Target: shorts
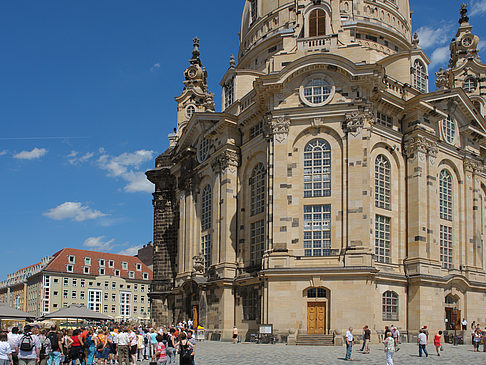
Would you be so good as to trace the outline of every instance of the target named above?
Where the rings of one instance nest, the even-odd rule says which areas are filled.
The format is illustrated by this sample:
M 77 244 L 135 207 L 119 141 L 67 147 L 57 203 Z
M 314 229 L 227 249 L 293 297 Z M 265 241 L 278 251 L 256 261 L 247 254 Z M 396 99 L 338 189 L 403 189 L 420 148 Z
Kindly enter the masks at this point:
M 130 355 L 135 355 L 137 352 L 137 345 L 134 345 L 130 346 L 130 352 L 129 350 Z
M 237 334 L 233 334 L 233 339 L 235 339 L 239 336 Z
M 107 347 L 106 347 L 101 351 L 96 350 L 95 354 L 95 358 L 98 359 L 108 359 L 109 357 L 110 349 Z

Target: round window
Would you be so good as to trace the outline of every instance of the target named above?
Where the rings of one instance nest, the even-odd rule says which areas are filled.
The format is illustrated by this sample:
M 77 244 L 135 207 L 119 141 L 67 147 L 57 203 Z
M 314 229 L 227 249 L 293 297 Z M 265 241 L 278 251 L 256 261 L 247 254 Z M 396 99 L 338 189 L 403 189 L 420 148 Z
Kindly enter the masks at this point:
M 186 108 L 186 116 L 190 119 L 193 115 L 195 113 L 196 109 L 194 105 L 191 105 Z
M 333 82 L 329 78 L 324 75 L 314 75 L 304 80 L 304 81 L 300 88 L 300 96 L 302 101 L 306 104 L 310 106 L 321 106 L 325 105 L 331 101 L 333 97 L 335 92 L 335 88 Z
M 454 120 L 449 117 L 441 121 L 442 127 L 442 131 L 444 139 L 447 143 L 452 144 L 454 143 L 456 135 L 456 124 Z
M 209 140 L 205 138 L 203 138 L 199 144 L 197 153 L 198 159 L 198 160 L 200 163 L 204 162 L 207 158 L 209 154 Z

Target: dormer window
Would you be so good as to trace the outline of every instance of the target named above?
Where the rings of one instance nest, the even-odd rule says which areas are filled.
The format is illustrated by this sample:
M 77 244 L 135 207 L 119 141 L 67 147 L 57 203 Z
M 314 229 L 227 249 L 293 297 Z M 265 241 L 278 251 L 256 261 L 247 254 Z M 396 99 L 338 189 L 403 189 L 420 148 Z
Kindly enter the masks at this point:
M 124 270 L 128 270 L 128 263 L 126 262 L 122 262 L 122 269 Z
M 69 255 L 68 258 L 68 262 L 71 264 L 75 264 L 75 256 L 71 255 Z
M 101 275 L 105 275 L 105 269 L 104 268 L 100 268 L 99 270 L 99 274 Z
M 130 271 L 129 274 L 129 278 L 131 279 L 135 278 L 135 273 L 132 271 Z
M 99 261 L 99 265 L 104 267 L 105 265 L 105 260 L 104 259 L 100 259 Z
M 139 263 L 136 264 L 136 269 L 137 271 L 141 271 L 142 267 L 143 266 Z
M 73 266 L 74 265 L 67 265 L 66 268 L 67 272 L 72 273 L 74 271 Z
M 108 267 L 110 268 L 114 268 L 114 260 L 109 260 L 108 263 Z
M 233 78 L 227 82 L 224 87 L 225 105 L 225 109 L 232 105 L 234 101 L 234 80 Z
M 143 273 L 143 278 L 144 280 L 148 280 L 149 278 L 149 277 L 148 273 Z
M 87 257 L 83 260 L 85 260 L 85 264 L 86 266 L 90 266 L 91 264 L 91 258 Z
M 325 35 L 326 31 L 326 14 L 324 10 L 322 9 L 316 9 L 312 11 L 311 12 L 309 16 L 309 37 L 314 37 L 321 36 Z
M 415 60 L 413 68 L 413 86 L 418 90 L 425 93 L 427 89 L 427 76 L 426 69 L 423 63 L 419 60 Z

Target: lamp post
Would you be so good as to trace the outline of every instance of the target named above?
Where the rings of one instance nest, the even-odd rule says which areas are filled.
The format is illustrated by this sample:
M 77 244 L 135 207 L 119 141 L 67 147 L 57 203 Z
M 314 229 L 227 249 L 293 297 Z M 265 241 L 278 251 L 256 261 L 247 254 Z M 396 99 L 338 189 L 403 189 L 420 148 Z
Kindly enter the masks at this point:
M 454 307 L 453 310 L 453 316 L 454 334 L 454 346 L 457 346 L 457 327 L 456 323 L 457 319 L 457 307 Z

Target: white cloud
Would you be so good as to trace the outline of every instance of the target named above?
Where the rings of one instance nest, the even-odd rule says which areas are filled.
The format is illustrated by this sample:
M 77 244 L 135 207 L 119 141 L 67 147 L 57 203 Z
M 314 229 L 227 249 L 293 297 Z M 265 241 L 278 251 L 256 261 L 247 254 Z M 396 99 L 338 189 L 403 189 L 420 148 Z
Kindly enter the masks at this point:
M 31 160 L 40 158 L 47 154 L 47 150 L 43 148 L 35 148 L 31 151 L 23 151 L 14 155 L 13 157 L 17 159 L 22 159 Z
M 486 13 L 486 0 L 474 0 L 476 1 L 472 1 L 469 7 L 471 16 L 480 15 Z
M 69 155 L 65 156 L 68 158 L 68 162 L 72 165 L 75 165 L 80 164 L 86 162 L 92 158 L 94 157 L 94 153 L 90 152 L 85 154 L 81 156 L 79 154 L 77 151 L 72 151 Z
M 107 214 L 103 213 L 100 211 L 91 209 L 87 206 L 79 202 L 66 202 L 56 207 L 51 209 L 43 214 L 48 217 L 55 220 L 59 220 L 70 219 L 77 222 L 82 222 L 86 220 L 91 220 L 106 216 Z
M 156 63 L 150 68 L 150 72 L 154 72 L 159 69 L 161 65 L 159 64 L 161 63 Z
M 434 50 L 430 58 L 431 59 L 431 63 L 429 67 L 431 69 L 439 65 L 443 65 L 447 67 L 447 62 L 449 59 L 450 55 L 450 51 L 449 46 L 443 46 L 445 47 L 440 47 Z
M 127 248 L 122 251 L 121 251 L 117 254 L 122 255 L 131 256 L 135 256 L 138 254 L 138 250 L 142 248 L 143 246 L 141 245 L 137 245 L 139 246 L 135 246 Z
M 4 151 L 0 151 L 0 157 L 3 156 L 7 155 L 8 151 L 6 150 L 2 150 Z
M 140 170 L 141 165 L 154 159 L 155 151 L 140 150 L 132 153 L 124 153 L 118 156 L 113 156 L 106 154 L 102 154 L 97 161 L 99 167 L 107 172 L 108 176 L 121 178 L 128 183 L 123 189 L 127 192 L 153 192 L 153 186 L 146 178 L 143 171 Z
M 113 248 L 113 244 L 115 240 L 113 239 L 106 241 L 104 240 L 104 236 L 100 236 L 98 237 L 90 237 L 84 241 L 83 246 L 91 250 L 100 251 L 108 251 L 112 249 Z
M 434 28 L 426 26 L 420 27 L 417 31 L 418 36 L 419 34 L 420 48 L 427 49 L 439 46 L 449 42 L 449 34 L 452 29 L 450 25 L 445 25 L 437 28 Z

